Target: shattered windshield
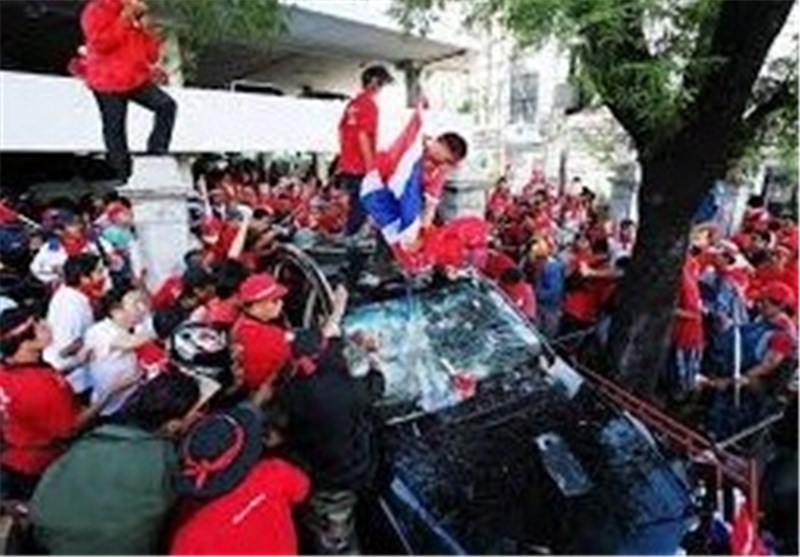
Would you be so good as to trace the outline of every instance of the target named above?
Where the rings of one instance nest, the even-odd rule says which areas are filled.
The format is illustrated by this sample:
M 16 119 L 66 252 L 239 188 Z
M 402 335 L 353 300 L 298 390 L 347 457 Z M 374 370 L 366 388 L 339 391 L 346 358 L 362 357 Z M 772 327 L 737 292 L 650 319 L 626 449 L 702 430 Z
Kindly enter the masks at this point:
M 348 335 L 360 331 L 379 335 L 382 368 L 386 381 L 385 405 L 406 406 L 409 411 L 432 411 L 452 405 L 474 394 L 477 383 L 492 375 L 513 370 L 541 352 L 541 343 L 523 319 L 500 294 L 477 281 L 464 280 L 426 291 L 352 308 L 344 321 Z

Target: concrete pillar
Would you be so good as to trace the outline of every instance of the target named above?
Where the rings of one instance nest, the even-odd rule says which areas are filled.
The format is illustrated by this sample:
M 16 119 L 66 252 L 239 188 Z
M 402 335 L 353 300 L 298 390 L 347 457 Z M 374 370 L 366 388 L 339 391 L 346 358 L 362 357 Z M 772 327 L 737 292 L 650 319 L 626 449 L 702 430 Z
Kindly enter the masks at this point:
M 133 173 L 127 185 L 119 190 L 121 194 L 130 198 L 132 202 L 137 234 L 142 248 L 144 262 L 147 269 L 147 286 L 154 289 L 169 275 L 182 269 L 184 255 L 191 247 L 190 237 L 187 199 L 192 190 L 191 185 L 191 176 L 188 163 L 181 163 L 175 156 L 141 156 L 134 159 Z
M 413 108 L 419 96 L 421 89 L 420 81 L 422 70 L 421 66 L 409 60 L 398 62 L 397 68 L 403 72 L 406 91 L 406 106 Z

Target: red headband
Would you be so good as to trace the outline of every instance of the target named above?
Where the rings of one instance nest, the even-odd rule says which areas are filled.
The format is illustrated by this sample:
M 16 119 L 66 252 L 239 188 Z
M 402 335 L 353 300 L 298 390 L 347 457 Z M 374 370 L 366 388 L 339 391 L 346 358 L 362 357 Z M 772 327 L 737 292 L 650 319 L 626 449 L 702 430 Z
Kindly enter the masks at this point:
M 28 319 L 14 328 L 6 332 L 3 336 L 5 338 L 12 338 L 21 335 L 34 325 L 36 321 L 34 317 L 29 317 Z
M 213 459 L 208 459 L 202 458 L 196 461 L 188 452 L 190 444 L 189 438 L 184 444 L 182 452 L 185 463 L 182 474 L 194 479 L 195 488 L 200 489 L 204 486 L 210 474 L 217 472 L 231 465 L 241 451 L 244 445 L 245 433 L 240 424 L 230 416 L 224 414 L 220 417 L 233 426 L 234 436 L 234 443 L 220 455 Z

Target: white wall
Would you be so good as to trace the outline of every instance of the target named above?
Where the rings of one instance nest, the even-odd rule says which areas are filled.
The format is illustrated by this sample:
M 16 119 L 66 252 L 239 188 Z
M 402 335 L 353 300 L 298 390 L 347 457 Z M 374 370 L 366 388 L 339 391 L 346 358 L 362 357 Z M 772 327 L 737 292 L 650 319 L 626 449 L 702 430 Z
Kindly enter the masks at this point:
M 192 153 L 224 151 L 238 152 L 303 151 L 334 152 L 338 150 L 337 126 L 344 104 L 340 102 L 187 88 L 168 88 L 179 105 L 171 152 Z M 104 152 L 99 114 L 92 93 L 78 79 L 2 71 L 0 75 L 0 151 L 55 152 Z M 437 133 L 448 129 L 460 132 L 469 140 L 473 134 L 470 119 L 461 115 L 430 111 L 425 119 L 428 133 Z M 407 120 L 409 111 L 392 102 L 382 104 L 379 143 L 385 145 L 395 137 Z M 143 152 L 151 124 L 149 113 L 133 105 L 130 110 L 128 127 L 131 149 Z

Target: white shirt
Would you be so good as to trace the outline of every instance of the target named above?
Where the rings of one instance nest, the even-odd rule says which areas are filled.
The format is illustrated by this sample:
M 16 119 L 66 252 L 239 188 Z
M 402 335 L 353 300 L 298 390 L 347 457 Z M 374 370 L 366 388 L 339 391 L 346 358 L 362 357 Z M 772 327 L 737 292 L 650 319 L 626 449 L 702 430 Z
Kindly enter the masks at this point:
M 134 373 L 137 365 L 137 361 L 134 351 L 117 348 L 112 346 L 117 339 L 126 335 L 127 331 L 116 323 L 110 318 L 106 318 L 90 327 L 86 333 L 84 339 L 85 346 L 91 351 L 92 355 L 88 368 L 89 383 L 92 390 L 91 398 L 93 403 L 105 398 L 112 389 L 121 379 Z M 133 385 L 127 389 L 116 394 L 109 399 L 101 411 L 101 415 L 108 416 L 118 411 L 138 387 Z
M 72 287 L 62 285 L 56 291 L 49 303 L 46 320 L 52 331 L 52 343 L 43 351 L 43 359 L 57 370 L 62 370 L 72 367 L 76 361 L 75 356 L 61 357 L 60 352 L 79 338 L 83 337 L 85 333 L 94 322 L 93 310 L 89 299 L 85 294 Z M 66 378 L 76 393 L 81 393 L 88 388 L 87 366 L 81 366 L 74 369 Z
M 59 241 L 51 240 L 42 245 L 32 261 L 29 268 L 31 272 L 37 279 L 46 284 L 53 284 L 60 279 L 63 267 L 68 258 L 67 252 Z M 112 246 L 101 238 L 94 242 L 87 243 L 84 252 L 100 255 L 97 245 L 97 243 L 101 244 L 103 249 L 107 255 L 112 253 Z
M 68 257 L 66 252 L 60 242 L 47 242 L 42 245 L 30 264 L 30 271 L 37 279 L 46 284 L 51 284 L 60 278 L 62 268 Z

